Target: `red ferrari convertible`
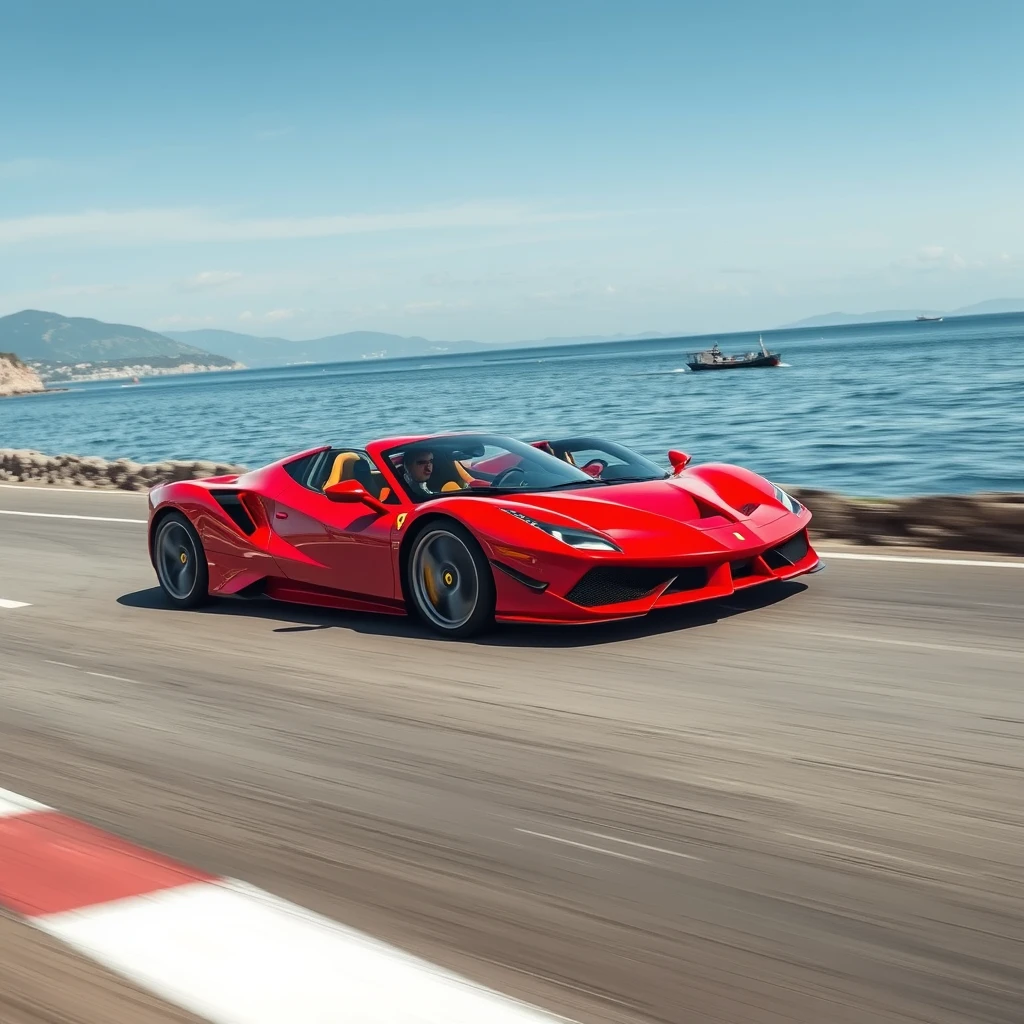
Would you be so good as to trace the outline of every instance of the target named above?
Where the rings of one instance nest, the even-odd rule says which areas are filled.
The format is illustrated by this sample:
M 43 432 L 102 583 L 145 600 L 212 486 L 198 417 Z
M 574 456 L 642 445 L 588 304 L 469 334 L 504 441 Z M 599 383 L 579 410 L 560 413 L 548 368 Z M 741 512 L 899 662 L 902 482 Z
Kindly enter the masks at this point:
M 527 623 L 586 623 L 641 616 L 654 609 L 727 596 L 737 590 L 814 572 L 823 567 L 808 540 L 809 511 L 773 483 L 743 468 L 722 464 L 691 465 L 687 454 L 671 451 L 668 471 L 629 449 L 596 436 L 525 442 L 495 434 L 454 433 L 378 440 L 362 448 L 321 445 L 244 474 L 167 483 L 154 487 L 149 494 L 149 553 L 160 584 L 172 606 L 191 609 L 214 597 L 262 597 L 339 609 L 417 616 L 444 636 L 467 637 L 497 621 Z

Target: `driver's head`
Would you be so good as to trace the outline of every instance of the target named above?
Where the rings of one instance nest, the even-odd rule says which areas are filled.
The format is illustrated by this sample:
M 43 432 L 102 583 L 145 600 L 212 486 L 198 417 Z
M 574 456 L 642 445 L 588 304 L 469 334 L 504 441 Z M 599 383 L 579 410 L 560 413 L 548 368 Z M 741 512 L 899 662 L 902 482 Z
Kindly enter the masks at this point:
M 403 460 L 404 468 L 412 480 L 417 483 L 426 483 L 433 471 L 434 460 L 432 451 L 420 449 L 413 449 L 404 453 Z

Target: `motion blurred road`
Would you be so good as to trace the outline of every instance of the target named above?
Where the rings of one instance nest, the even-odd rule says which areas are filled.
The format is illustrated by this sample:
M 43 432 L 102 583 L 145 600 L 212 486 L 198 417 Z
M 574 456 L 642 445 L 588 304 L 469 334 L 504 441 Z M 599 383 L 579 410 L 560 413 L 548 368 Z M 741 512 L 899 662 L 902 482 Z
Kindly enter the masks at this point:
M 0 785 L 209 871 L 239 877 L 500 990 L 581 1022 L 1020 1023 L 1024 1018 L 1024 570 L 1019 562 L 985 566 L 828 558 L 828 571 L 767 593 L 631 623 L 574 630 L 504 629 L 477 643 L 447 643 L 402 620 L 257 604 L 225 604 L 193 614 L 165 609 L 147 560 L 144 524 L 142 495 L 5 487 L 0 493 Z M 76 959 L 14 918 L 0 918 L 0 1021 L 184 1021 L 193 1019 Z

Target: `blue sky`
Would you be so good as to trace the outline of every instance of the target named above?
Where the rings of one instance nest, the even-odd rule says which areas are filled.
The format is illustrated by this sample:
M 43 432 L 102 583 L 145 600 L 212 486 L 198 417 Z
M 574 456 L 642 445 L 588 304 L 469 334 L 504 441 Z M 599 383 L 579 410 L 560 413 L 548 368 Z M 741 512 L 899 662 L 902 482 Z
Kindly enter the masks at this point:
M 0 315 L 28 306 L 163 329 L 215 327 L 298 338 L 356 329 L 499 341 L 565 335 L 756 329 L 835 309 L 946 308 L 1024 292 L 1024 76 L 1019 54 L 1024 6 L 1017 3 L 647 3 L 227 3 L 96 3 L 5 4 L 0 67 Z

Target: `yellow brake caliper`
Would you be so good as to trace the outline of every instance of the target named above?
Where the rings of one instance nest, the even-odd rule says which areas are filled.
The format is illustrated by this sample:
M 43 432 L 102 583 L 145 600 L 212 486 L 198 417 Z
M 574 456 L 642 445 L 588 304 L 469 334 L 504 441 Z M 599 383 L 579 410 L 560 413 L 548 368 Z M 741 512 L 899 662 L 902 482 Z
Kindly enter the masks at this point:
M 424 561 L 423 572 L 423 579 L 430 599 L 432 604 L 437 607 L 439 603 L 439 598 L 434 578 L 429 566 Z

